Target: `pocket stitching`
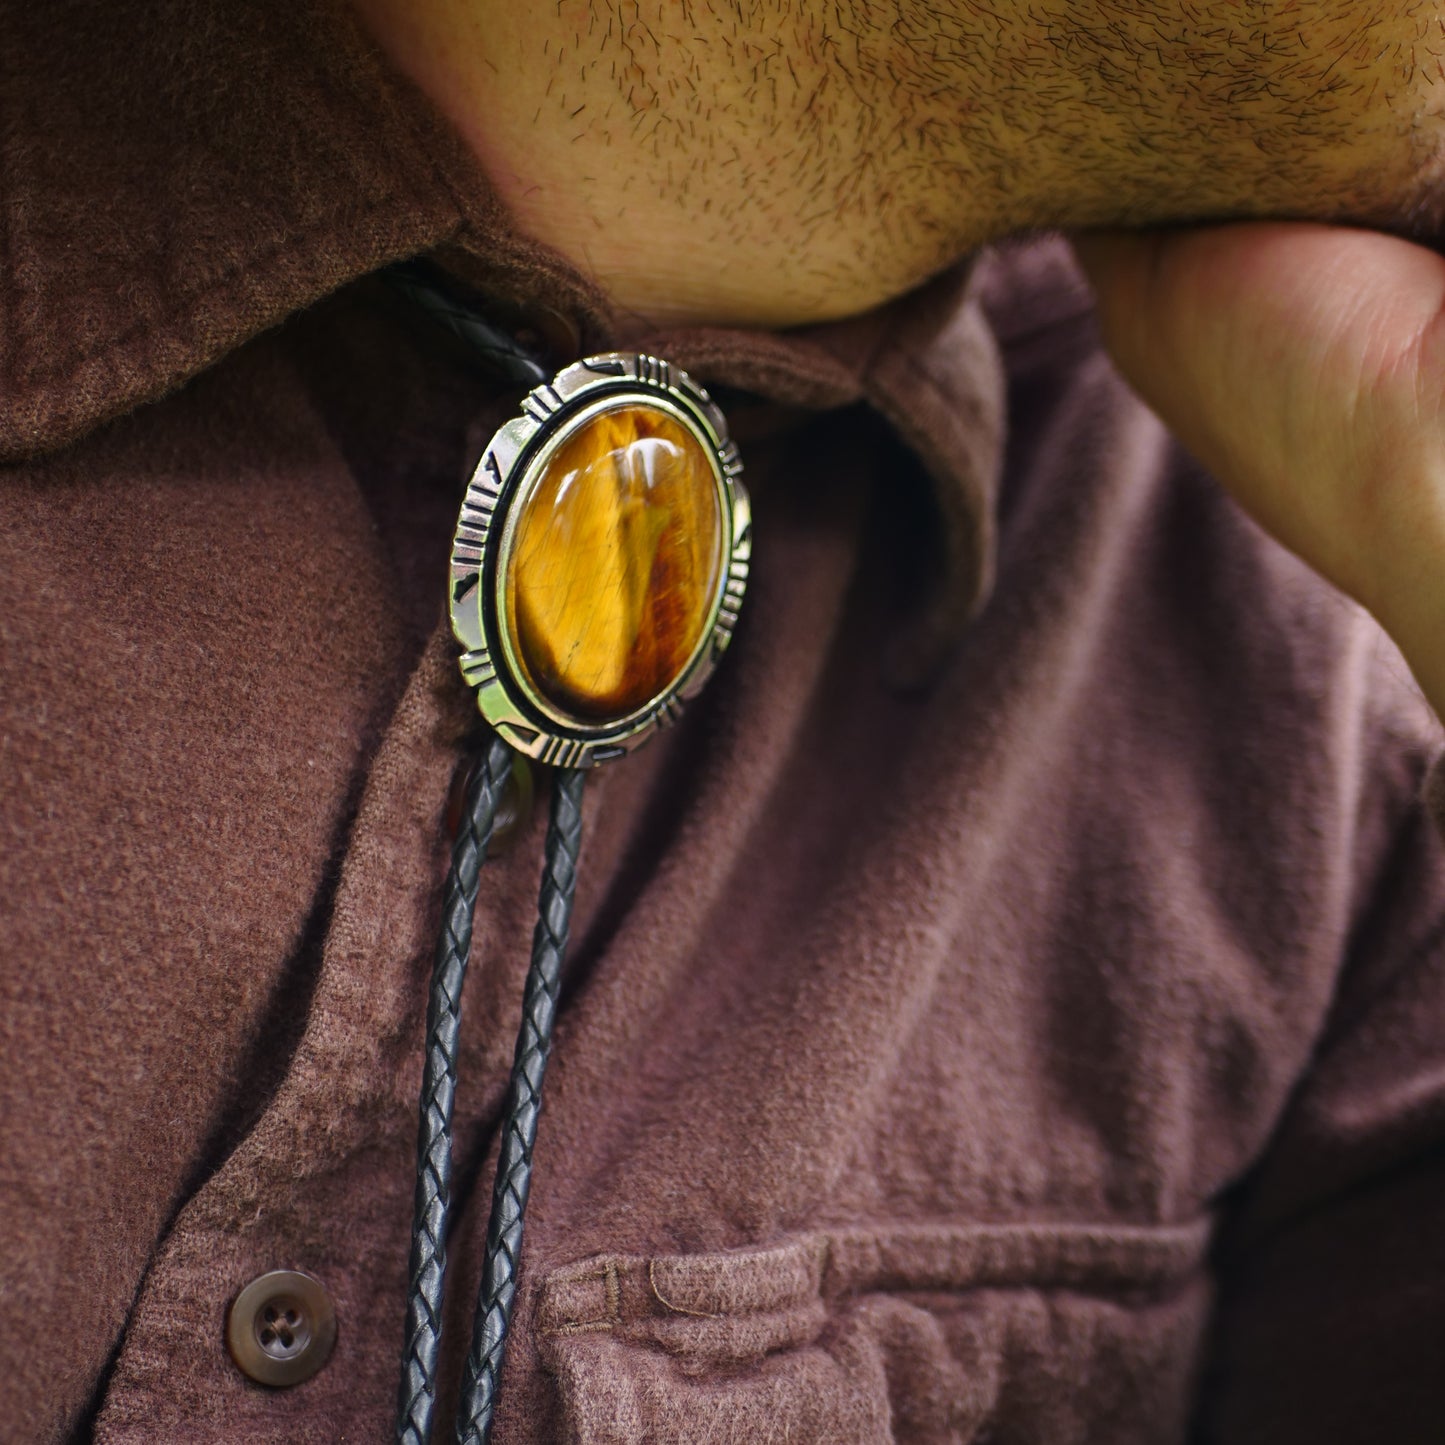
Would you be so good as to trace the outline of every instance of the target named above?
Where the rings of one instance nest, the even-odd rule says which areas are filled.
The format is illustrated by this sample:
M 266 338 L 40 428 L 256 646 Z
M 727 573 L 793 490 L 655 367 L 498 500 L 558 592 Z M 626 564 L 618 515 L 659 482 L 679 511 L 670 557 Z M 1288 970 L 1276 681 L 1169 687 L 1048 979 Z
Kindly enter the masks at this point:
M 560 1325 L 544 1328 L 539 1332 L 543 1337 L 572 1335 L 589 1332 L 612 1330 L 622 1323 L 621 1312 L 621 1298 L 617 1264 L 615 1260 L 605 1262 L 601 1269 L 591 1274 L 580 1276 L 578 1281 L 596 1278 L 602 1280 L 607 1313 L 594 1319 L 565 1321 Z

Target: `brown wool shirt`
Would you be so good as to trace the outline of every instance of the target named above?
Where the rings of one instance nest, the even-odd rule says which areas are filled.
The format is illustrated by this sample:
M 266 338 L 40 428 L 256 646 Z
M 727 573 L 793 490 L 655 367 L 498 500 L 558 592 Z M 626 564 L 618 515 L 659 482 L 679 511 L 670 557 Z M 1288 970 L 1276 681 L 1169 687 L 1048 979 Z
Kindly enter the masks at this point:
M 1445 856 L 1420 798 L 1440 731 L 1381 632 L 1244 519 L 1123 386 L 1100 352 L 1086 292 L 1060 244 L 1003 249 L 868 318 L 784 336 L 698 330 L 645 339 L 722 397 L 743 450 L 756 516 L 754 580 L 734 649 L 679 729 L 589 781 L 580 895 L 541 1130 L 497 1445 L 625 1442 L 1439 1442 L 1445 1405 Z M 445 800 L 477 728 L 439 613 L 450 530 L 469 465 L 517 398 L 477 375 L 367 274 L 426 251 L 567 362 L 614 337 L 606 301 L 558 259 L 515 234 L 461 147 L 337 16 L 315 5 L 0 3 L 0 1077 L 0 1438 L 9 1441 L 332 1443 L 389 1439 L 401 1341 L 424 1001 L 446 855 Z M 483 874 L 463 1033 L 445 1390 L 454 1392 L 474 1295 L 495 1133 L 520 1005 L 540 862 L 541 813 Z M 339 1343 L 323 1371 L 291 1390 L 251 1384 L 224 1348 L 227 1306 L 257 1274 L 307 1269 L 335 1300 Z

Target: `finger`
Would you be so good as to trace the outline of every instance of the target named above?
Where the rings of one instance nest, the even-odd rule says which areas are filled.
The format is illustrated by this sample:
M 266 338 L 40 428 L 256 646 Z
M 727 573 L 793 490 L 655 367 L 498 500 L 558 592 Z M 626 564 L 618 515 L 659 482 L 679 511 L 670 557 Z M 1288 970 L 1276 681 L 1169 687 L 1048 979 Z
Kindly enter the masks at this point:
M 1101 233 L 1077 239 L 1076 248 L 1098 294 L 1101 320 L 1111 352 L 1131 383 L 1264 525 L 1337 584 L 1369 603 L 1387 558 L 1396 557 L 1402 533 L 1423 524 L 1445 525 L 1440 515 L 1445 364 L 1441 318 L 1445 300 L 1445 261 L 1428 250 L 1378 233 L 1296 223 L 1252 223 L 1145 234 Z

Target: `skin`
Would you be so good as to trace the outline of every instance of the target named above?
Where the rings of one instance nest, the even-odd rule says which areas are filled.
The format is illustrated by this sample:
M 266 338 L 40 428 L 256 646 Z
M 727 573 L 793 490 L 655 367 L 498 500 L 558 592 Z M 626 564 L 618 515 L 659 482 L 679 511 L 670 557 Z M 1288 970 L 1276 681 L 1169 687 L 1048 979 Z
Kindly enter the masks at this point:
M 1406 225 L 1432 221 L 1428 180 L 1442 167 L 1445 31 L 1436 0 L 771 0 L 355 0 L 367 25 L 470 142 L 504 201 L 526 229 L 593 273 L 622 309 L 649 320 L 781 326 L 857 313 L 905 291 L 983 242 L 1017 231 L 1224 217 L 1297 215 Z
M 1095 284 L 1111 354 L 1139 392 L 1263 526 L 1339 588 L 1368 608 L 1397 643 L 1438 717 L 1445 718 L 1445 259 L 1399 238 L 1358 230 L 1313 225 L 1256 223 L 1164 233 L 1096 235 L 1075 244 Z
M 1041 226 L 1093 232 L 1080 242 L 1115 358 L 1140 391 L 1265 527 L 1378 617 L 1400 646 L 1438 712 L 1445 716 L 1445 434 L 1437 379 L 1445 376 L 1445 262 L 1404 238 L 1445 233 L 1445 0 L 551 0 L 352 0 L 374 38 L 452 120 L 521 226 L 597 279 L 615 304 L 623 330 L 673 322 L 782 327 L 859 313 L 908 290 L 982 243 Z M 1263 217 L 1356 223 L 1396 235 L 1307 224 L 1193 225 Z

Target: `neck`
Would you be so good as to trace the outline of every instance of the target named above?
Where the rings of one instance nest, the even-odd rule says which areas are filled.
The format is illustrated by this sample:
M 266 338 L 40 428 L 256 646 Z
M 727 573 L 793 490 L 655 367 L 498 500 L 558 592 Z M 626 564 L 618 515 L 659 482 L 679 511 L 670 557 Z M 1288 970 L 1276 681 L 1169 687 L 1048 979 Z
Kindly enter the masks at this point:
M 1079 20 L 1080 0 L 1044 0 L 1031 7 L 865 0 L 834 6 L 668 0 L 517 5 L 514 0 L 353 0 L 379 44 L 441 109 L 472 148 L 519 225 L 600 282 L 622 314 L 643 322 L 784 326 L 856 314 L 911 288 L 983 242 L 1020 229 L 1267 214 L 1392 221 L 1409 214 L 1435 147 L 1421 148 L 1420 120 L 1434 111 L 1435 95 L 1394 30 L 1414 32 L 1408 0 L 1384 0 L 1376 23 L 1347 6 L 1352 51 L 1316 16 L 1304 51 L 1296 12 L 1234 32 L 1225 24 L 1175 37 L 1157 13 L 1090 28 Z M 1237 78 L 1200 92 L 1200 76 Z
M 477 154 L 500 197 L 526 232 L 555 247 L 597 279 L 622 311 L 652 322 L 703 322 L 774 327 L 853 314 L 909 289 L 959 256 L 976 238 L 939 204 L 925 175 L 891 172 L 893 158 L 878 154 L 877 123 L 842 79 L 820 63 L 836 40 L 816 18 L 804 40 L 798 19 L 741 33 L 723 6 L 626 5 L 577 17 L 574 6 L 522 6 L 490 0 L 431 0 L 414 6 L 392 0 L 357 0 L 371 28 L 396 63 L 437 103 Z

